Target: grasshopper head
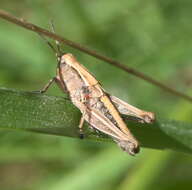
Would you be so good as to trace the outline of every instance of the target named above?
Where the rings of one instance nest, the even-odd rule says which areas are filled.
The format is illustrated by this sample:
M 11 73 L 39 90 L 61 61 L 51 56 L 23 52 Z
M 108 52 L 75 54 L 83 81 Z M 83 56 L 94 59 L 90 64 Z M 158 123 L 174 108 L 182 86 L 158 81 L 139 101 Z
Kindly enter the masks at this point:
M 118 144 L 122 150 L 128 153 L 133 156 L 138 153 L 139 153 L 140 147 L 139 149 L 139 144 L 137 142 L 133 142 L 122 140 L 123 141 L 118 141 Z
M 67 64 L 71 66 L 75 63 L 77 62 L 74 56 L 70 53 L 66 53 L 62 55 L 61 58 L 61 63 L 63 63 Z

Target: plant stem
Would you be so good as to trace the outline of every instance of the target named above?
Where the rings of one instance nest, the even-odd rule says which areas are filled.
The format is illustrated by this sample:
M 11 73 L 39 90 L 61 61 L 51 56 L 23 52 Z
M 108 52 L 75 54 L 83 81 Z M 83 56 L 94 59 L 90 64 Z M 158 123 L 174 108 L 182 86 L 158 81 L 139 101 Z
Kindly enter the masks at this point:
M 14 16 L 3 10 L 0 10 L 0 17 L 8 21 L 18 25 L 34 32 L 39 33 L 56 40 L 81 51 L 97 58 L 108 63 L 125 71 L 129 73 L 154 85 L 174 95 L 182 98 L 190 102 L 192 102 L 192 97 L 189 96 L 172 88 L 145 74 L 132 68 L 122 64 L 118 61 L 112 59 L 106 56 L 100 54 L 95 51 L 85 47 L 80 44 L 77 43 L 62 37 L 45 29 L 44 29 L 33 24 L 28 22 L 21 18 L 20 19 Z

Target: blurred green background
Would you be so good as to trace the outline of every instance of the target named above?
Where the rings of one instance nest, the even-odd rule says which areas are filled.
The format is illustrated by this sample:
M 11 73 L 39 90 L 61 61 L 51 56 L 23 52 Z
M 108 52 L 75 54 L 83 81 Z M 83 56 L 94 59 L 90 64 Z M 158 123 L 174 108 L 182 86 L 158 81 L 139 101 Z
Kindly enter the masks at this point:
M 1 8 L 42 27 L 49 28 L 49 20 L 53 20 L 58 34 L 72 40 L 80 43 L 103 54 L 120 61 L 125 64 L 149 75 L 172 87 L 192 96 L 192 66 L 191 62 L 192 56 L 192 27 L 191 23 L 192 13 L 192 2 L 188 0 L 157 0 L 128 0 L 73 0 L 22 0 L 18 1 L 10 0 L 0 0 Z M 114 143 L 104 143 L 54 136 L 18 131 L 12 131 L 0 130 L 0 189 L 5 190 L 80 190 L 96 189 L 113 190 L 145 190 L 154 189 L 158 190 L 167 189 L 190 189 L 192 185 L 192 163 L 190 155 L 175 152 L 144 149 L 134 158 L 121 151 Z M 54 55 L 45 42 L 36 34 L 0 19 L 0 87 L 12 88 L 26 91 L 39 90 L 55 73 L 56 63 Z M 112 66 L 71 48 L 63 46 L 65 52 L 70 52 L 76 55 L 79 61 L 85 65 L 101 82 L 106 90 L 126 101 L 143 109 L 155 112 L 158 117 L 192 122 L 192 107 L 189 103 L 126 73 Z M 52 95 L 63 96 L 59 89 L 55 86 L 47 93 Z

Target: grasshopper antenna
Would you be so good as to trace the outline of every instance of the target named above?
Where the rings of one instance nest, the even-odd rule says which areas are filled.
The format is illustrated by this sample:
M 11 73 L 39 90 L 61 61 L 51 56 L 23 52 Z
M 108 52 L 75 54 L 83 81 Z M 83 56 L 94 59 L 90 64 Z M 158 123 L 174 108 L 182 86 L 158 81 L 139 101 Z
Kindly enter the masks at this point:
M 54 52 L 57 56 L 58 53 L 56 48 L 55 50 L 55 48 L 45 37 L 45 36 L 40 33 L 38 33 L 39 35 L 48 45 Z
M 60 58 L 62 55 L 63 54 L 60 47 L 61 47 L 61 43 L 60 45 L 59 41 L 55 40 L 56 45 L 56 49 L 52 44 L 52 43 L 49 42 L 45 36 L 40 33 L 38 33 L 40 37 L 44 40 L 53 51 L 55 53 L 57 60 L 57 62 L 60 62 Z M 50 27 L 52 32 L 55 33 L 54 24 L 53 26 L 53 21 L 51 20 L 49 21 Z
M 55 41 L 57 49 L 57 55 L 56 53 L 57 57 L 60 57 L 62 55 L 61 46 L 60 42 L 56 40 Z M 50 20 L 51 31 L 54 33 L 55 33 L 55 28 L 53 22 L 53 20 Z

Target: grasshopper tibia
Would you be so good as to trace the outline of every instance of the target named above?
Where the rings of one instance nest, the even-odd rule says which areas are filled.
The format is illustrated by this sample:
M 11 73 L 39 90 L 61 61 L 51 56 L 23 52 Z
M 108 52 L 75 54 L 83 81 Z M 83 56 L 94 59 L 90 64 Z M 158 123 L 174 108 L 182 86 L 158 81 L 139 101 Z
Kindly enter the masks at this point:
M 80 139 L 83 139 L 84 137 L 83 129 L 83 125 L 85 120 L 84 115 L 82 114 L 79 124 L 79 135 Z
M 45 93 L 48 89 L 53 83 L 54 81 L 55 83 L 57 79 L 55 78 L 57 77 L 54 77 L 51 79 L 50 80 L 39 92 L 40 93 Z

